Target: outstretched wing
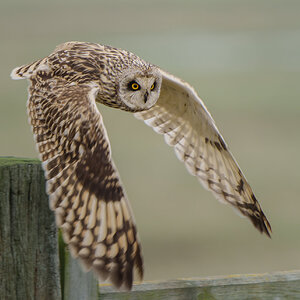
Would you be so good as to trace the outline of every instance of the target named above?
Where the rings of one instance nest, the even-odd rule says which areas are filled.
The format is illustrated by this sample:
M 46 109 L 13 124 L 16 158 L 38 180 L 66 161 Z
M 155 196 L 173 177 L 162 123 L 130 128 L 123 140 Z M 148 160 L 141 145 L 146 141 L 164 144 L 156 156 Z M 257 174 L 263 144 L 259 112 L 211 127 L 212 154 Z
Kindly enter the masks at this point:
M 242 172 L 233 157 L 229 151 L 212 118 L 205 106 L 192 87 L 178 78 L 161 70 L 163 77 L 160 96 L 156 105 L 147 111 L 135 113 L 136 118 L 143 120 L 157 132 L 164 135 L 165 140 L 169 145 L 174 147 L 177 157 L 184 162 L 189 172 L 197 177 L 204 187 L 212 191 L 216 198 L 222 202 L 231 204 L 241 214 L 248 217 L 259 231 L 265 233 L 270 236 L 271 227 Z
M 83 84 L 70 83 L 61 78 L 57 77 L 46 67 L 39 67 L 40 71 L 33 72 L 29 77 L 31 84 L 29 88 L 28 111 L 30 121 L 37 146 L 45 173 L 51 209 L 55 211 L 57 225 L 62 229 L 64 240 L 68 244 L 73 257 L 78 257 L 87 269 L 93 269 L 103 281 L 107 278 L 117 287 L 122 286 L 130 290 L 132 285 L 134 265 L 142 279 L 143 273 L 143 264 L 140 245 L 132 212 L 111 157 L 110 145 L 101 116 L 95 104 L 95 98 L 99 88 L 95 83 Z M 21 77 L 22 71 L 14 70 L 13 77 Z

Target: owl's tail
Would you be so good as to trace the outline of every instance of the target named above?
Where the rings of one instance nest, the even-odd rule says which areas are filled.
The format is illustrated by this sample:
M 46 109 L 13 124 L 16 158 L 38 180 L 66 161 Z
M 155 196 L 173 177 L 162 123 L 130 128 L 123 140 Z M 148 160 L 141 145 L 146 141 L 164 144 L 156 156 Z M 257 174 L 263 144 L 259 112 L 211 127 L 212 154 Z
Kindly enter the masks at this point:
M 18 67 L 14 68 L 11 73 L 10 75 L 12 79 L 17 80 L 22 79 L 29 78 L 34 75 L 38 71 L 44 70 L 47 71 L 49 70 L 49 66 L 47 64 L 46 59 L 42 59 L 32 63 Z

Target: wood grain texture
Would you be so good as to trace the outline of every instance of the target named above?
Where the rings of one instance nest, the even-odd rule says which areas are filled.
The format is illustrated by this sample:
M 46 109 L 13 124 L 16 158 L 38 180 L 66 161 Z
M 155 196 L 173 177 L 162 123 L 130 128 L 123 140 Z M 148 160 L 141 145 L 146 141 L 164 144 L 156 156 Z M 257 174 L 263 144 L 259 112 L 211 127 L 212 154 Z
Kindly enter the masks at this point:
M 60 242 L 58 252 L 58 240 L 54 214 L 49 208 L 48 197 L 45 192 L 45 184 L 44 173 L 38 160 L 9 157 L 0 157 L 0 299 L 15 300 L 21 299 L 54 300 L 62 299 L 69 300 L 81 300 L 96 299 L 98 294 L 98 283 L 92 272 L 88 273 L 83 272 L 76 261 L 71 257 L 65 245 Z M 60 254 L 60 268 L 59 265 L 59 252 Z
M 19 159 L 18 158 L 0 158 L 0 299 L 61 299 L 61 294 L 59 276 L 59 270 L 57 236 L 55 222 L 53 214 L 49 209 L 48 200 L 45 191 L 45 185 L 44 176 L 40 164 L 37 160 Z
M 100 285 L 101 293 L 98 299 L 105 300 L 122 300 L 126 299 L 134 300 L 147 299 L 160 300 L 164 299 L 173 300 L 217 300 L 222 299 L 239 300 L 250 299 L 263 300 L 274 299 L 278 300 L 285 299 L 300 299 L 300 271 L 292 271 L 288 272 L 280 272 L 268 274 L 233 275 L 221 277 L 212 277 L 201 279 L 194 278 L 162 282 L 148 282 L 137 285 L 133 285 L 132 293 L 122 293 L 114 291 L 111 286 L 105 285 Z

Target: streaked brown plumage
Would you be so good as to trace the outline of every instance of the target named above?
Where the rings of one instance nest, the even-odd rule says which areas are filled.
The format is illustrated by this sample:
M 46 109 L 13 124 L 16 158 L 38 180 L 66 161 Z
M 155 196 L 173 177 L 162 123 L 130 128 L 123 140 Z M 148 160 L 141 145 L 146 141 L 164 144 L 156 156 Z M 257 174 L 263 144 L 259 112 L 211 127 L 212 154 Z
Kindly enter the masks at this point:
M 45 173 L 51 209 L 55 211 L 57 225 L 62 228 L 64 240 L 68 245 L 73 256 L 78 257 L 87 269 L 92 268 L 101 279 L 108 279 L 117 287 L 131 289 L 133 277 L 133 268 L 136 267 L 141 278 L 143 277 L 143 263 L 140 244 L 132 212 L 112 159 L 109 141 L 99 112 L 95 104 L 96 101 L 112 107 L 134 112 L 136 116 L 164 136 L 167 143 L 175 148 L 176 156 L 184 162 L 189 172 L 193 175 L 222 202 L 229 203 L 241 214 L 248 217 L 259 231 L 270 235 L 271 227 L 243 174 L 231 154 L 208 111 L 192 87 L 185 82 L 144 61 L 132 53 L 107 46 L 89 43 L 71 42 L 59 46 L 47 57 L 31 64 L 14 69 L 12 73 L 12 79 L 30 79 L 28 106 L 28 113 L 33 132 Z

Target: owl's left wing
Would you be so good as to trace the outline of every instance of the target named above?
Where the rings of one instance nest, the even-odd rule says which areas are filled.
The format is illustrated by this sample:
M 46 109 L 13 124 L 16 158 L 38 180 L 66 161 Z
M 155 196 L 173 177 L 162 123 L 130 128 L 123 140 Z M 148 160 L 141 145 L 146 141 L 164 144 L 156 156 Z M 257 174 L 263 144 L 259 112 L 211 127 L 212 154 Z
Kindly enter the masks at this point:
M 157 132 L 164 135 L 166 143 L 174 147 L 177 157 L 184 162 L 189 172 L 197 177 L 204 187 L 212 191 L 216 198 L 222 202 L 231 204 L 240 213 L 249 218 L 255 227 L 260 231 L 270 236 L 271 227 L 248 183 L 237 163 L 230 152 L 224 140 L 218 130 L 213 119 L 203 103 L 195 91 L 189 84 L 170 74 L 161 70 L 162 76 L 162 83 L 160 96 L 156 105 L 149 110 L 135 113 L 136 118 L 143 120 Z

